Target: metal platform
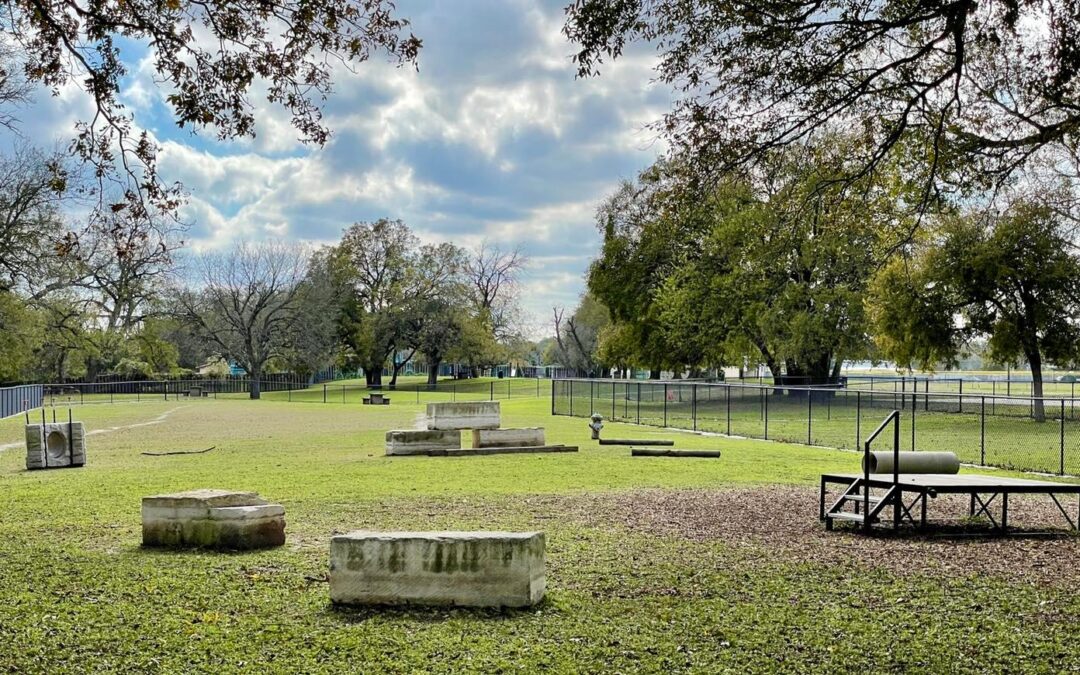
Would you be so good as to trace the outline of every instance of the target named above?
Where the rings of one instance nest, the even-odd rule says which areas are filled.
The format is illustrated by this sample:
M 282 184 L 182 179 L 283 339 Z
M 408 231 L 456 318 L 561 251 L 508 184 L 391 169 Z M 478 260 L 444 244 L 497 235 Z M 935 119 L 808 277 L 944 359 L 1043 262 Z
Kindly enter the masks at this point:
M 891 474 L 870 474 L 868 478 L 861 474 L 822 474 L 820 485 L 819 516 L 831 530 L 833 520 L 849 520 L 867 525 L 880 521 L 879 515 L 884 509 L 898 505 L 891 522 L 895 528 L 905 521 L 923 528 L 927 522 L 927 500 L 941 494 L 966 494 L 970 496 L 969 516 L 986 516 L 997 530 L 1003 531 L 1008 528 L 1008 496 L 1015 494 L 1045 494 L 1051 498 L 1072 529 L 1077 529 L 1080 522 L 1080 499 L 1074 519 L 1059 501 L 1056 495 L 1080 495 L 1080 484 L 995 476 L 980 474 L 902 474 L 895 476 Z M 826 496 L 829 485 L 843 485 L 841 496 L 830 507 L 826 508 Z M 1000 520 L 994 517 L 990 506 L 1000 498 Z M 855 507 L 855 512 L 846 512 L 841 509 L 846 503 Z M 884 495 L 874 496 L 873 489 L 886 490 Z M 914 512 L 916 507 L 920 510 L 917 521 Z M 907 497 L 913 498 L 909 503 Z

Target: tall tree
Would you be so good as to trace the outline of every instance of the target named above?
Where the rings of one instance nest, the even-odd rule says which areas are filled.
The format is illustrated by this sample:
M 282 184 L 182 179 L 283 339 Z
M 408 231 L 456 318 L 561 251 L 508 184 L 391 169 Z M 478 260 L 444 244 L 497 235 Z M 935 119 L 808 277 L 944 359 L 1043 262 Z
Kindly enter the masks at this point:
M 485 240 L 470 252 L 466 262 L 465 273 L 471 288 L 475 305 L 480 312 L 488 317 L 496 340 L 503 341 L 517 336 L 519 332 L 518 301 L 518 287 L 521 274 L 529 259 L 517 248 L 507 251 Z
M 869 303 L 876 338 L 883 355 L 900 365 L 933 368 L 937 363 L 955 364 L 966 343 L 975 337 L 988 337 L 988 356 L 995 361 L 1015 364 L 1021 356 L 1031 368 L 1034 418 L 1046 419 L 1042 402 L 1044 362 L 1071 368 L 1080 356 L 1080 260 L 1075 251 L 1073 229 L 1055 210 L 1050 195 L 1038 193 L 1017 198 L 1003 211 L 980 209 L 941 217 L 933 231 L 924 235 L 912 257 L 895 259 L 877 275 Z
M 290 349 L 295 346 L 309 308 L 302 303 L 311 298 L 302 292 L 309 257 L 299 246 L 271 242 L 255 244 L 241 242 L 227 252 L 200 254 L 195 262 L 197 276 L 194 287 L 180 290 L 176 303 L 182 317 L 195 327 L 201 336 L 219 351 L 222 357 L 234 360 L 243 366 L 250 379 L 250 398 L 260 399 L 260 382 L 267 364 L 271 359 L 287 357 Z
M 561 365 L 583 372 L 590 377 L 601 376 L 605 365 L 600 362 L 598 349 L 600 336 L 605 327 L 610 323 L 609 310 L 596 298 L 586 291 L 571 316 L 566 317 L 563 309 L 555 307 L 553 312 L 554 324 L 554 335 L 558 348 Z
M 804 141 L 818 131 L 859 130 L 865 143 L 854 147 L 848 178 L 864 176 L 889 157 L 906 160 L 931 194 L 955 157 L 977 165 L 982 174 L 1004 178 L 1051 144 L 1076 145 L 1080 128 L 1080 51 L 1075 48 L 1080 29 L 1072 0 L 981 2 L 974 0 L 930 2 L 839 0 L 811 4 L 800 0 L 719 1 L 715 0 L 575 0 L 567 9 L 565 32 L 579 49 L 575 59 L 581 76 L 597 75 L 603 61 L 619 57 L 633 41 L 653 44 L 659 54 L 656 78 L 677 90 L 677 101 L 658 126 L 677 150 L 686 150 L 698 158 L 701 172 L 754 164 L 775 149 Z

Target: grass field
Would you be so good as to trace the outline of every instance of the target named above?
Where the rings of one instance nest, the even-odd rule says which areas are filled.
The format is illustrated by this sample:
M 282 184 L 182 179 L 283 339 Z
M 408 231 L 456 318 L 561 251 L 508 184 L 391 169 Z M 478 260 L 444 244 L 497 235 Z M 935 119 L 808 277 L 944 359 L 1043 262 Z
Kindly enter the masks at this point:
M 22 471 L 21 418 L 0 421 L 0 466 L 0 671 L 25 672 L 822 672 L 1052 672 L 1080 665 L 1077 537 L 1011 539 L 882 537 L 867 539 L 845 532 L 825 533 L 816 519 L 816 480 L 823 471 L 854 471 L 859 458 L 854 453 L 778 443 L 712 438 L 610 423 L 604 435 L 676 437 L 681 447 L 719 447 L 723 459 L 630 458 L 626 450 L 588 442 L 585 419 L 550 416 L 550 399 L 503 401 L 504 426 L 547 426 L 549 441 L 582 445 L 578 454 L 434 458 L 383 456 L 384 430 L 412 426 L 424 407 L 401 400 L 386 408 L 233 400 L 196 400 L 81 407 L 76 412 L 91 432 L 86 468 L 33 473 Z M 512 612 L 444 609 L 344 610 L 330 606 L 326 581 L 329 536 L 355 529 L 543 529 L 548 541 L 548 597 L 537 609 Z M 199 487 L 255 490 L 286 507 L 288 543 L 281 549 L 243 554 L 150 551 L 140 548 L 139 497 Z M 201 455 L 149 457 L 141 453 L 211 448 Z

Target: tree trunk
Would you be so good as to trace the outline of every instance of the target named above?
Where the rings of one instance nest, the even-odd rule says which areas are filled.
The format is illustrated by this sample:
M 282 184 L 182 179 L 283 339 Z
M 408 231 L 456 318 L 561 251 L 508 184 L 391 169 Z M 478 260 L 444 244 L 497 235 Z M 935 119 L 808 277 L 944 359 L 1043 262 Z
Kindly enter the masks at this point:
M 652 380 L 659 380 L 661 376 L 661 370 L 658 368 L 650 368 L 649 379 Z
M 249 372 L 249 386 L 250 384 L 249 395 L 250 399 L 256 400 L 261 398 L 261 368 L 252 368 Z
M 1041 354 L 1038 349 L 1029 350 L 1026 356 L 1029 362 L 1032 379 L 1032 415 L 1035 420 L 1041 422 L 1045 421 L 1045 408 L 1043 398 L 1043 376 L 1041 362 Z
M 427 382 L 428 388 L 433 389 L 437 387 L 438 371 L 441 364 L 441 359 L 428 359 L 428 373 Z

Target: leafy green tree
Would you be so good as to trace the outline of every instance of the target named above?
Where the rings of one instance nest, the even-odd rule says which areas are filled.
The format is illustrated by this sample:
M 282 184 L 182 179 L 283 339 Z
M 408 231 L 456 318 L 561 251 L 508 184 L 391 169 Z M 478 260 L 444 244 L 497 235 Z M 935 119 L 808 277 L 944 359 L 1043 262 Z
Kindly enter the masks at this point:
M 657 125 L 677 149 L 693 156 L 701 173 L 715 177 L 733 167 L 749 168 L 779 149 L 841 127 L 858 131 L 863 142 L 853 147 L 845 179 L 859 179 L 890 160 L 905 161 L 927 188 L 923 196 L 931 195 L 949 169 L 975 165 L 983 177 L 1008 177 L 1048 146 L 1075 146 L 1080 123 L 1080 50 L 1076 50 L 1076 6 L 1069 0 L 1037 2 L 929 2 L 841 0 L 819 3 L 790 0 L 721 1 L 575 0 L 568 8 L 564 32 L 580 48 L 575 58 L 581 76 L 596 76 L 604 59 L 617 59 L 632 42 L 648 42 L 658 51 L 657 79 L 675 89 L 678 97 L 670 112 Z
M 845 167 L 845 138 L 836 138 L 827 147 L 793 147 L 775 153 L 761 173 L 752 180 L 735 174 L 714 188 L 702 187 L 672 174 L 664 191 L 640 190 L 647 203 L 620 209 L 635 215 L 633 228 L 606 227 L 604 252 L 590 273 L 590 289 L 612 307 L 614 318 L 634 327 L 634 307 L 651 321 L 649 332 L 630 330 L 631 338 L 621 335 L 621 343 L 637 343 L 640 354 L 670 354 L 667 367 L 738 364 L 744 357 L 767 364 L 778 382 L 823 383 L 834 380 L 844 359 L 864 356 L 868 347 L 863 302 L 867 284 L 887 248 L 902 236 L 906 222 L 898 211 L 893 187 L 866 180 L 855 193 L 842 190 L 835 180 Z M 656 184 L 655 175 L 645 172 L 646 185 Z
M 1076 363 L 1080 351 L 1080 259 L 1075 252 L 1072 237 L 1073 223 L 1066 221 L 1043 192 L 1015 199 L 1003 212 L 984 209 L 942 216 L 933 231 L 922 238 L 911 258 L 896 258 L 878 274 L 868 303 L 875 335 L 882 354 L 902 365 L 930 368 L 941 362 L 955 365 L 963 348 L 972 338 L 987 337 L 987 354 L 992 361 L 1014 364 L 1022 357 L 1029 365 L 1032 375 L 1035 419 L 1046 419 L 1042 403 L 1044 362 L 1067 368 Z
M 33 366 L 41 349 L 43 323 L 40 317 L 32 310 L 16 295 L 8 291 L 0 291 L 0 382 L 18 382 L 29 378 L 33 372 Z

